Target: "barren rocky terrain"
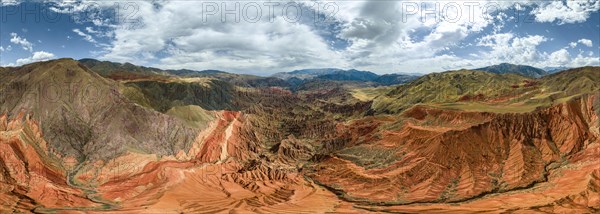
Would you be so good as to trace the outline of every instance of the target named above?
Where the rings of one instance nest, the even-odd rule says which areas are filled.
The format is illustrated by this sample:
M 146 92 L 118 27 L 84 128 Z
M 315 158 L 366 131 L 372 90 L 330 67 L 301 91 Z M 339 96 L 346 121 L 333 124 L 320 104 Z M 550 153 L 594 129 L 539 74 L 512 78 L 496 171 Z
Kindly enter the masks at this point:
M 378 88 L 340 81 L 313 82 L 291 90 L 288 86 L 264 86 L 277 82 L 270 78 L 205 74 L 198 76 L 137 67 L 101 66 L 67 58 L 0 69 L 0 212 L 47 213 L 107 212 L 118 213 L 397 213 L 600 213 L 600 67 L 577 68 L 538 78 L 464 70 L 425 75 L 405 84 Z

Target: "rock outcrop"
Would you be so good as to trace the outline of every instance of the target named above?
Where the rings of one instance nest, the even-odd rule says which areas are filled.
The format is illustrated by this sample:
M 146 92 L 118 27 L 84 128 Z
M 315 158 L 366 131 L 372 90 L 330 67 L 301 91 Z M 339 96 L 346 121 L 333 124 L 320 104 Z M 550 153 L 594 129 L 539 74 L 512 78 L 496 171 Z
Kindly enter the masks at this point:
M 585 96 L 550 108 L 528 113 L 495 114 L 483 113 L 443 112 L 432 110 L 433 116 L 429 115 L 429 109 L 412 110 L 408 113 L 418 119 L 406 120 L 404 127 L 394 131 L 384 131 L 380 140 L 368 143 L 383 146 L 403 148 L 394 154 L 396 161 L 385 168 L 365 169 L 350 160 L 334 156 L 323 161 L 315 166 L 315 171 L 309 175 L 323 185 L 336 190 L 347 200 L 370 204 L 408 204 L 418 202 L 454 202 L 463 201 L 489 194 L 528 188 L 537 183 L 548 181 L 549 170 L 572 161 L 576 155 L 590 146 L 600 143 L 598 132 L 598 116 L 593 106 L 596 96 Z M 437 125 L 428 125 L 417 120 L 434 117 Z M 586 161 L 600 158 L 597 154 Z
M 83 190 L 69 186 L 66 171 L 62 164 L 63 160 L 57 157 L 55 153 L 48 148 L 47 144 L 43 138 L 39 124 L 33 120 L 28 115 L 21 113 L 13 119 L 8 120 L 7 115 L 0 115 L 0 212 L 28 212 L 67 207 L 92 207 L 102 205 L 87 198 Z

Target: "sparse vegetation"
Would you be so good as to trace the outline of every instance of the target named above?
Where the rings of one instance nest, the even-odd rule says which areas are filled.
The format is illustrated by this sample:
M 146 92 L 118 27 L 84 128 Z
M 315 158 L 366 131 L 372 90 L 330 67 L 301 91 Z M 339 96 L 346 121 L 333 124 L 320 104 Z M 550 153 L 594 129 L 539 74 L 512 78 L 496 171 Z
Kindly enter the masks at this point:
M 393 163 L 402 159 L 401 148 L 384 148 L 373 146 L 363 145 L 359 145 L 344 149 L 343 149 L 336 153 L 338 157 L 348 160 L 353 162 L 353 163 L 366 169 L 384 168 Z

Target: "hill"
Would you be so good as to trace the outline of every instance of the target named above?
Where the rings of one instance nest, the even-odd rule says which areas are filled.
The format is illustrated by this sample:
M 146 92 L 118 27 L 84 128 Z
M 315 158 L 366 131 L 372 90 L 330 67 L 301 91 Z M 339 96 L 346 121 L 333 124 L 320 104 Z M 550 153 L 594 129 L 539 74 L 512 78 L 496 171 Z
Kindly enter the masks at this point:
M 337 81 L 360 82 L 368 84 L 372 84 L 386 86 L 390 85 L 403 84 L 415 79 L 419 76 L 415 75 L 409 74 L 392 74 L 378 75 L 372 72 L 353 69 L 345 70 L 333 68 L 327 68 L 323 69 L 309 69 L 297 70 L 289 72 L 283 72 L 272 75 L 274 77 L 282 79 L 289 83 L 291 87 L 296 87 L 304 83 L 315 81 L 321 82 L 326 81 Z
M 270 87 L 274 86 L 281 87 L 288 87 L 288 83 L 277 78 L 271 77 L 261 77 L 252 75 L 228 73 L 228 72 L 216 70 L 204 70 L 198 71 L 186 69 L 172 70 L 164 70 L 156 68 L 140 66 L 134 65 L 130 63 L 124 63 L 124 64 L 107 61 L 101 61 L 93 59 L 81 59 L 79 62 L 102 76 L 117 80 L 124 79 L 137 79 L 141 78 L 152 79 L 167 79 L 171 76 L 191 77 L 214 78 L 229 82 L 235 85 L 245 87 Z
M 332 72 L 328 74 L 325 74 L 317 76 L 316 78 L 324 80 L 350 81 L 362 81 L 366 82 L 376 80 L 379 76 L 376 74 L 371 72 L 365 71 L 361 71 L 353 69 L 349 69 L 351 70 L 341 70 Z
M 463 70 L 429 74 L 407 84 L 399 86 L 394 89 L 384 90 L 385 94 L 373 95 L 373 109 L 377 112 L 393 113 L 402 111 L 416 104 L 434 106 L 438 108 L 474 111 L 509 112 L 529 112 L 541 107 L 547 107 L 554 104 L 561 103 L 572 97 L 600 91 L 600 67 L 583 67 L 563 71 L 536 79 L 528 78 L 514 74 L 497 74 L 488 72 Z
M 517 74 L 527 77 L 534 78 L 538 78 L 543 76 L 547 74 L 544 70 L 530 66 L 522 65 L 517 65 L 506 63 L 501 63 L 501 64 L 475 69 L 473 70 L 477 70 L 490 72 L 498 74 L 506 74 L 510 73 Z
M 192 77 L 209 78 L 213 78 L 228 82 L 237 86 L 248 87 L 288 87 L 289 83 L 281 79 L 273 77 L 262 77 L 253 75 L 241 74 L 235 74 L 217 70 L 204 70 L 198 71 L 183 69 L 181 70 L 167 70 L 168 73 L 176 75 L 182 77 Z
M 566 70 L 571 69 L 571 68 L 563 66 L 558 66 L 560 67 L 548 67 L 542 68 L 545 70 L 547 74 L 551 74 L 560 72 Z
M 484 97 L 498 96 L 513 90 L 513 86 L 521 84 L 528 78 L 513 74 L 498 74 L 481 71 L 461 70 L 456 71 L 451 71 L 426 75 L 406 84 L 397 87 L 393 90 L 374 99 L 373 108 L 378 112 L 385 112 L 389 113 L 400 112 L 413 105 L 421 103 L 448 102 L 455 102 L 465 96 L 486 96 Z
M 148 107 L 163 113 L 174 107 L 179 106 L 195 105 L 207 110 L 233 110 L 238 108 L 234 103 L 237 99 L 234 85 L 218 79 L 206 78 L 192 78 L 194 79 L 172 80 L 167 82 L 146 80 L 142 81 L 134 81 L 124 83 L 126 93 L 125 94 L 128 98 L 143 106 Z
M 335 72 L 343 71 L 342 69 L 332 68 L 323 68 L 319 69 L 308 69 L 296 70 L 289 72 L 283 72 L 277 73 L 272 75 L 272 77 L 281 78 L 279 79 L 287 80 L 291 78 L 294 78 L 302 80 L 310 79 L 314 78 L 318 76 L 331 74 Z
M 380 76 L 373 80 L 373 82 L 379 83 L 381 85 L 385 86 L 401 84 L 407 83 L 418 78 L 419 76 L 420 75 L 410 74 L 385 74 Z
M 596 66 L 595 67 L 590 66 L 584 67 L 565 70 L 557 73 L 551 74 L 540 79 L 544 88 L 544 91 L 551 92 L 561 92 L 567 95 L 574 95 L 586 93 L 595 92 L 600 90 L 600 67 Z
M 189 149 L 193 129 L 187 126 L 179 119 L 136 105 L 119 92 L 121 87 L 119 83 L 102 77 L 77 61 L 70 59 L 60 59 L 50 61 L 34 63 L 14 68 L 0 79 L 0 112 L 13 116 L 23 112 L 31 114 L 36 121 L 43 121 L 41 127 L 46 139 L 52 147 L 56 149 L 61 156 L 73 156 L 80 162 L 100 160 L 105 160 L 121 154 L 129 149 L 164 155 L 173 154 L 181 149 L 185 150 Z M 164 136 L 168 136 L 172 139 L 166 142 Z M 169 129 L 165 127 L 179 127 L 174 129 Z
M 85 58 L 78 60 L 81 64 L 99 74 L 103 76 L 108 76 L 116 74 L 125 72 L 140 75 L 168 75 L 167 72 L 157 68 L 147 67 L 134 65 L 130 63 L 119 63 L 107 61 L 101 61 L 94 59 Z

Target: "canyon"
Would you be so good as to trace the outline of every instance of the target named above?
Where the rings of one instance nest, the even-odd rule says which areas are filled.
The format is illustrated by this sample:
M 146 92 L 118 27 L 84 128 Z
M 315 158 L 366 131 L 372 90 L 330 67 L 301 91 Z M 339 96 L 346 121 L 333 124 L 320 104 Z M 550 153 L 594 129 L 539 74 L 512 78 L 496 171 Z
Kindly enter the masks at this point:
M 172 74 L 160 71 L 134 72 L 121 67 L 110 67 L 114 72 L 96 70 L 88 62 L 69 59 L 60 59 L 0 69 L 0 212 L 67 213 L 71 212 L 158 213 L 414 213 L 428 212 L 461 213 L 597 213 L 600 208 L 600 67 L 575 68 L 539 78 L 463 70 L 426 75 L 401 85 L 374 87 L 340 81 L 315 81 L 293 89 L 280 86 L 262 86 L 280 82 L 269 78 L 261 79 L 220 74 L 197 76 Z

